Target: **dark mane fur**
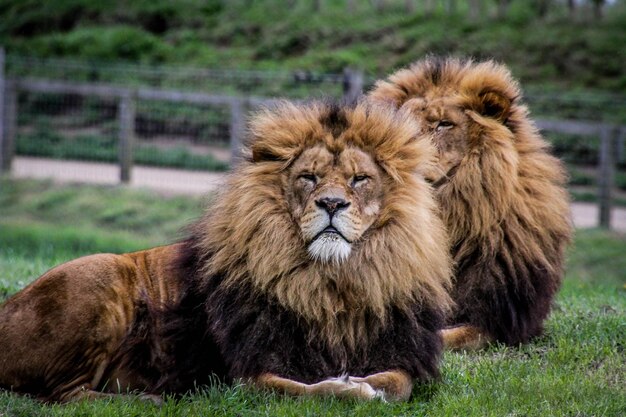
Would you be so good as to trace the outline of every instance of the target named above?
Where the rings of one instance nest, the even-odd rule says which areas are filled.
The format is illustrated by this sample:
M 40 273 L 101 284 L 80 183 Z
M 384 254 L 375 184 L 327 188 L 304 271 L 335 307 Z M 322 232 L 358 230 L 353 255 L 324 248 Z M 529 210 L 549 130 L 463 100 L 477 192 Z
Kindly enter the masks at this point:
M 183 393 L 216 380 L 229 382 L 236 378 L 252 378 L 264 372 L 271 372 L 306 383 L 317 382 L 331 375 L 366 375 L 385 369 L 405 369 L 421 381 L 438 376 L 438 355 L 432 352 L 441 352 L 441 341 L 436 332 L 444 323 L 444 314 L 438 310 L 417 306 L 409 313 L 392 307 L 389 312 L 389 322 L 384 331 L 376 336 L 370 345 L 354 350 L 345 345 L 332 349 L 309 336 L 312 329 L 294 313 L 283 307 L 274 298 L 261 296 L 250 286 L 236 287 L 222 287 L 223 277 L 216 276 L 204 284 L 197 281 L 200 257 L 191 238 L 183 243 L 176 267 L 176 275 L 186 281 L 186 287 L 178 303 L 162 311 L 152 310 L 141 317 L 137 329 L 145 322 L 161 322 L 160 333 L 134 331 L 129 335 L 128 346 L 133 348 L 133 357 L 139 357 L 138 368 L 150 375 L 146 380 L 159 381 L 146 389 L 151 392 Z M 162 346 L 157 360 L 148 361 L 154 354 L 154 345 Z M 415 351 L 417 357 L 405 355 Z M 390 339 L 398 342 L 390 345 Z M 409 339 L 402 335 L 412 334 Z
M 450 325 L 469 323 L 485 330 L 498 341 L 510 345 L 528 342 L 543 331 L 543 322 L 550 312 L 552 300 L 559 288 L 561 277 L 540 260 L 521 259 L 515 256 L 515 248 L 510 247 L 511 242 L 506 242 L 497 252 L 486 256 L 481 249 L 466 255 L 458 257 L 457 274 L 460 280 L 451 292 L 457 303 L 458 307 L 448 321 Z M 562 262 L 557 259 L 551 259 L 551 262 Z

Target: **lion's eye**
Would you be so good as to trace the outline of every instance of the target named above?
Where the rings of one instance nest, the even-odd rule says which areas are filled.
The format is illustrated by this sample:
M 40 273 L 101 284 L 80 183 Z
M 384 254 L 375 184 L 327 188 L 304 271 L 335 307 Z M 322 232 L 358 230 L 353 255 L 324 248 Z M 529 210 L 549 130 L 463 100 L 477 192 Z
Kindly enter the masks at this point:
M 353 176 L 352 182 L 352 186 L 355 186 L 366 181 L 370 178 L 370 176 L 362 174 L 358 175 Z
M 435 126 L 436 131 L 440 131 L 442 130 L 449 129 L 455 126 L 456 125 L 452 122 L 448 120 L 440 120 L 439 122 L 438 120 L 436 127 Z
M 303 173 L 298 176 L 298 179 L 303 179 L 303 180 L 313 184 L 316 184 L 317 182 L 317 176 L 316 178 L 315 174 L 309 173 Z

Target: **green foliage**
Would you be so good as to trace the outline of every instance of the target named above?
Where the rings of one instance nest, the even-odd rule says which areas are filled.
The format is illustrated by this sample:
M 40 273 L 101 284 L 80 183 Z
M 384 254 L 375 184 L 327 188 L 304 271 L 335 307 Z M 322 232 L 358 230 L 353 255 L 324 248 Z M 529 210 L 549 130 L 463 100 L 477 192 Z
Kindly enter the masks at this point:
M 370 2 L 359 2 L 354 11 L 348 11 L 345 1 L 325 1 L 321 11 L 314 11 L 312 1 L 298 1 L 290 8 L 276 0 L 231 2 L 187 0 L 176 2 L 157 0 L 94 2 L 90 0 L 67 0 L 41 3 L 30 0 L 6 0 L 0 8 L 0 39 L 10 51 L 43 56 L 68 56 L 103 60 L 126 59 L 138 62 L 167 62 L 235 68 L 282 68 L 336 71 L 344 65 L 358 66 L 371 74 L 381 75 L 430 53 L 472 55 L 479 58 L 492 58 L 510 65 L 524 84 L 552 85 L 564 89 L 579 87 L 626 92 L 626 75 L 623 64 L 624 56 L 626 9 L 620 3 L 607 7 L 607 17 L 601 21 L 592 20 L 582 8 L 577 18 L 569 19 L 564 4 L 553 5 L 545 18 L 538 18 L 538 2 L 512 0 L 505 20 L 494 18 L 496 2 L 483 2 L 486 6 L 483 15 L 475 20 L 469 19 L 467 5 L 460 1 L 457 14 L 449 15 L 440 6 L 432 15 L 426 15 L 420 1 L 414 13 L 407 13 L 400 2 L 388 2 L 384 11 L 377 11 Z
M 622 124 L 626 123 L 626 97 L 606 92 L 559 91 L 545 88 L 541 89 L 535 87 L 526 89 L 525 100 L 529 105 L 535 117 L 549 117 L 565 119 L 600 120 Z
M 143 30 L 130 26 L 121 25 L 117 26 L 79 28 L 67 33 L 45 35 L 35 38 L 30 42 L 16 42 L 16 50 L 23 53 L 43 55 L 79 56 L 86 59 L 125 59 L 140 62 L 162 62 L 168 60 L 173 48 L 161 39 Z
M 626 172 L 617 172 L 615 175 L 615 182 L 617 186 L 620 190 L 626 191 Z
M 576 135 L 571 135 L 548 132 L 545 137 L 551 142 L 553 152 L 567 163 L 578 164 L 595 165 L 598 163 L 599 139 Z
M 153 146 L 143 145 L 135 150 L 134 159 L 137 164 L 148 165 L 153 165 L 165 167 L 178 167 L 193 170 L 226 171 L 229 169 L 229 164 L 216 159 L 210 155 L 202 155 L 194 154 L 184 147 L 181 146 L 165 151 Z
M 3 1 L 0 5 L 0 12 L 3 17 L 0 21 L 0 33 L 6 35 L 24 35 L 29 36 L 57 31 L 66 31 L 75 27 L 80 19 L 89 14 L 95 15 L 108 11 L 104 3 L 91 0 L 56 0 L 52 2 L 40 2 L 36 0 L 21 0 L 19 1 Z
M 16 151 L 18 155 L 48 157 L 56 159 L 61 159 L 109 162 L 118 162 L 117 140 L 112 137 L 89 135 L 78 135 L 74 137 L 63 136 L 50 130 L 38 130 L 32 133 L 18 136 Z M 182 146 L 164 150 L 152 145 L 138 144 L 134 150 L 134 162 L 142 165 L 166 167 L 175 167 L 196 170 L 225 171 L 229 168 L 227 163 L 217 160 L 211 155 L 202 155 L 194 154 Z

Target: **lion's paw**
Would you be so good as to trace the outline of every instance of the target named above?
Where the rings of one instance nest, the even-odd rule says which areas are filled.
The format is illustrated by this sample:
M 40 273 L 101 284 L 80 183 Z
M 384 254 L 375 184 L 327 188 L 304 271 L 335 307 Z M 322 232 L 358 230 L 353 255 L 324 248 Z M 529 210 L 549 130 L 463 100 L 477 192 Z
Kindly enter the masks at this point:
M 341 376 L 343 377 L 331 378 L 311 386 L 315 392 L 322 393 L 327 393 L 342 397 L 366 399 L 385 398 L 382 392 L 375 389 L 368 383 L 359 381 L 347 376 Z

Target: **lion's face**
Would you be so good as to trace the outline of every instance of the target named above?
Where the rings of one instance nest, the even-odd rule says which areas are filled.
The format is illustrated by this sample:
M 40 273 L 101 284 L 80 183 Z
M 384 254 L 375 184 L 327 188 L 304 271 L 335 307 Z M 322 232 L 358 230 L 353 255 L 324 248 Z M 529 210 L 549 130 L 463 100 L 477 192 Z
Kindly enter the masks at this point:
M 488 147 L 499 147 L 504 144 L 510 151 L 513 142 L 509 119 L 515 102 L 520 93 L 517 85 L 506 68 L 491 62 L 475 63 L 451 58 L 447 59 L 428 58 L 393 74 L 386 80 L 379 81 L 369 95 L 373 99 L 392 103 L 397 108 L 408 110 L 419 123 L 422 134 L 430 133 L 437 150 L 435 169 L 425 173 L 426 178 L 436 184 L 441 184 L 451 178 L 459 168 L 463 166 L 468 159 L 479 159 L 484 153 L 484 144 Z M 481 166 L 482 162 L 478 161 L 476 165 Z
M 459 104 L 459 99 L 452 95 L 445 95 L 439 96 L 434 94 L 410 99 L 401 106 L 409 110 L 419 122 L 423 133 L 430 133 L 437 150 L 435 169 L 425 172 L 425 177 L 430 181 L 436 184 L 452 174 L 453 170 L 458 167 L 469 150 L 471 137 L 470 127 L 472 122 L 467 114 Z
M 376 220 L 382 203 L 383 189 L 382 172 L 370 155 L 357 148 L 348 147 L 336 155 L 323 146 L 317 146 L 306 150 L 295 160 L 288 174 L 287 199 L 293 216 L 299 227 L 310 256 L 314 259 L 324 262 L 342 262 L 350 255 L 353 244 L 358 241 Z

